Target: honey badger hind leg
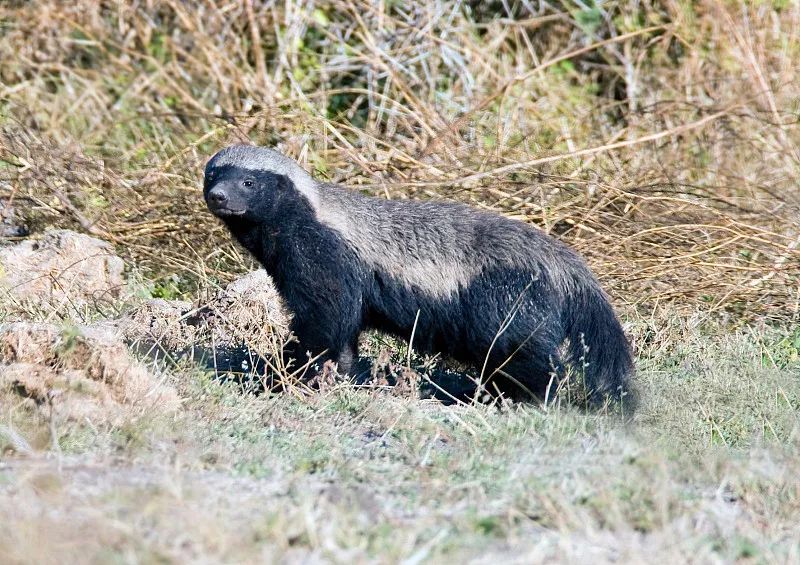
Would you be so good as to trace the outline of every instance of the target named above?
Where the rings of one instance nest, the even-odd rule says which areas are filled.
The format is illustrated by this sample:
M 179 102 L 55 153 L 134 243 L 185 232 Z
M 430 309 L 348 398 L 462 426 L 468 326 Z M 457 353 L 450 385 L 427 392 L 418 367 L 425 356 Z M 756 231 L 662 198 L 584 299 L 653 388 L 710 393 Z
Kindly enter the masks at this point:
M 519 400 L 543 400 L 564 371 L 559 347 L 564 338 L 558 295 L 553 291 L 549 281 L 529 271 L 499 268 L 484 273 L 469 286 L 461 297 L 461 309 L 465 314 L 464 341 L 471 346 L 460 351 L 461 356 L 475 365 L 481 375 L 483 388 L 490 394 L 500 394 Z
M 501 343 L 487 361 L 483 377 L 483 388 L 491 394 L 499 393 L 514 400 L 527 401 L 535 400 L 540 401 L 550 400 L 557 391 L 560 381 L 565 375 L 565 368 L 558 351 L 557 342 L 546 335 L 533 335 L 516 342 Z

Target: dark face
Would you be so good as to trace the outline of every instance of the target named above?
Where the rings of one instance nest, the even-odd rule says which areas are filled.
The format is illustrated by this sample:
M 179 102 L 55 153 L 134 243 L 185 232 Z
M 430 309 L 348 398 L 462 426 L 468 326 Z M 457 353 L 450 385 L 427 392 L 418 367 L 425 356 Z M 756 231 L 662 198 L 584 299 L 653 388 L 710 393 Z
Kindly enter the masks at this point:
M 204 187 L 204 197 L 210 212 L 225 220 L 243 219 L 257 222 L 266 220 L 273 214 L 279 202 L 284 198 L 291 185 L 286 177 L 263 171 L 256 171 L 230 166 L 206 168 Z

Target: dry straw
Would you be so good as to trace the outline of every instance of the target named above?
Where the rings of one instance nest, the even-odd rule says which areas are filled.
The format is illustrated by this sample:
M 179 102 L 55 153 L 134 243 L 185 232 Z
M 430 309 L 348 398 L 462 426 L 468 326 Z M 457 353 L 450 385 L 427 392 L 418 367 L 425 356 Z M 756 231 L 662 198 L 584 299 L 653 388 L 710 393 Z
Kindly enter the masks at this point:
M 23 209 L 36 230 L 47 224 L 70 225 L 100 235 L 153 275 L 177 272 L 203 284 L 251 266 L 204 210 L 200 193 L 202 163 L 219 146 L 239 139 L 275 145 L 323 176 L 375 194 L 397 198 L 451 198 L 499 211 L 539 225 L 584 252 L 620 306 L 707 311 L 737 318 L 799 319 L 800 308 L 800 205 L 797 110 L 800 7 L 761 4 L 620 2 L 589 9 L 572 3 L 434 2 L 376 3 L 368 1 L 200 3 L 193 5 L 176 1 L 101 4 L 39 0 L 0 6 L 0 105 L 3 109 L 1 187 L 3 199 Z

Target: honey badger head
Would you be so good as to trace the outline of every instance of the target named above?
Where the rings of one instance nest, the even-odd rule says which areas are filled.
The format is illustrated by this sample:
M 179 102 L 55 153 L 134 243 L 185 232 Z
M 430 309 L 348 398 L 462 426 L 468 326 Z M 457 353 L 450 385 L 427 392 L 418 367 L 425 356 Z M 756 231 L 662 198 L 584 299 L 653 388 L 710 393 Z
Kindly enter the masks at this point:
M 294 161 L 270 149 L 246 145 L 235 145 L 219 151 L 207 164 L 205 170 L 204 197 L 210 211 L 220 218 L 230 220 L 236 218 L 257 222 L 270 217 L 283 201 L 301 196 L 314 208 L 318 198 L 316 182 Z

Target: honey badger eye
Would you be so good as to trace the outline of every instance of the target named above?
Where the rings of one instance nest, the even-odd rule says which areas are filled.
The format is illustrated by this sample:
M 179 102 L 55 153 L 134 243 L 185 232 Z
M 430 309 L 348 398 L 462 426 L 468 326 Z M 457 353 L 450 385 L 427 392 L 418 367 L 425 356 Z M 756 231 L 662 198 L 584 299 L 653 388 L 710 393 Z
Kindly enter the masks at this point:
M 253 182 L 252 180 L 244 180 L 243 182 L 242 180 L 242 185 L 247 188 L 248 188 L 252 187 L 254 183 Z

